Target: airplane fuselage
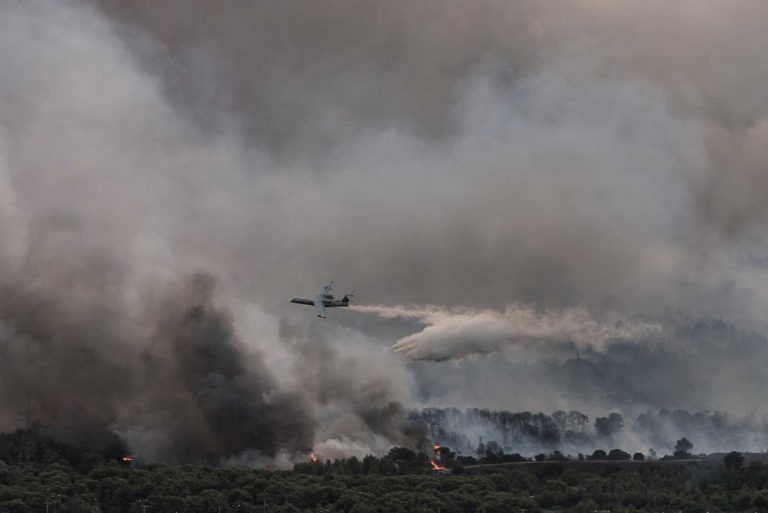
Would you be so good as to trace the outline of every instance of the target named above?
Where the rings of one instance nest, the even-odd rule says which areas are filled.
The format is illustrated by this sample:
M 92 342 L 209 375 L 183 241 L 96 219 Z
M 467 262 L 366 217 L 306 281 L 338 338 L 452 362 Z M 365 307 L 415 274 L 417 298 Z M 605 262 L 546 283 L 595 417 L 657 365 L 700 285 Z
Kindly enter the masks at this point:
M 325 287 L 322 292 L 312 298 L 305 298 L 297 297 L 290 300 L 293 303 L 311 306 L 316 306 L 318 313 L 317 317 L 325 318 L 325 308 L 334 307 L 348 307 L 352 296 L 352 294 L 347 294 L 340 300 L 336 300 L 330 292 L 332 289 L 332 283 Z
M 290 302 L 298 304 L 313 306 L 317 304 L 317 302 L 321 302 L 322 305 L 326 307 L 349 307 L 349 301 L 336 300 L 332 299 L 320 298 L 319 297 L 317 301 L 312 299 L 306 298 L 292 298 Z

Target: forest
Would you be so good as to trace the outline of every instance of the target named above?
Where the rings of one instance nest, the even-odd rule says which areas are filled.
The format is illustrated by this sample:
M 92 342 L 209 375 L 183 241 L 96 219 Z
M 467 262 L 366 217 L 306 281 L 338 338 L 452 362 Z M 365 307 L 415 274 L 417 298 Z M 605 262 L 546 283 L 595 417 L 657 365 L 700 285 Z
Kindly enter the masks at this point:
M 690 439 L 700 452 L 728 451 L 733 449 L 759 451 L 768 447 L 768 427 L 763 419 L 751 418 L 734 418 L 722 412 L 690 412 L 685 410 L 649 409 L 631 417 L 626 417 L 615 411 L 593 419 L 579 411 L 556 411 L 549 415 L 544 413 L 499 411 L 474 408 L 463 410 L 452 408 L 426 408 L 410 412 L 410 420 L 425 426 L 429 439 L 451 447 L 466 455 L 474 454 L 482 442 L 496 444 L 506 452 L 518 452 L 527 454 L 548 453 L 556 450 L 572 454 L 591 452 L 597 449 L 612 447 L 633 448 L 647 453 L 652 449 L 661 454 L 674 451 L 676 442 L 683 437 Z
M 397 447 L 384 456 L 298 463 L 293 470 L 218 467 L 209 465 L 175 465 L 145 464 L 120 455 L 120 444 L 106 445 L 98 454 L 38 432 L 23 430 L 0 436 L 0 511 L 11 513 L 45 512 L 52 513 L 189 513 L 200 512 L 231 513 L 264 512 L 382 513 L 415 512 L 470 513 L 636 511 L 739 512 L 768 510 L 768 466 L 760 461 L 747 462 L 740 453 L 732 452 L 719 459 L 675 463 L 674 458 L 664 461 L 643 461 L 623 468 L 608 461 L 598 465 L 588 465 L 595 455 L 585 458 L 585 466 L 550 453 L 540 460 L 498 467 L 463 466 L 449 448 L 436 450 L 438 461 L 453 466 L 453 471 L 432 471 L 435 454 Z M 606 457 L 615 451 L 604 451 L 596 457 Z

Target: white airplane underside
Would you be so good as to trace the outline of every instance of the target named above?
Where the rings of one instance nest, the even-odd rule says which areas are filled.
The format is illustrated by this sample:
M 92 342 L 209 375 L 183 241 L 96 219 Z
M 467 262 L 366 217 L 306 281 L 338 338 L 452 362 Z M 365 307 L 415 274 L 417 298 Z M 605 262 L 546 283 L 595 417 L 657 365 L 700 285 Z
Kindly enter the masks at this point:
M 290 300 L 293 303 L 312 306 L 315 306 L 318 312 L 317 316 L 321 318 L 326 318 L 326 308 L 341 307 L 348 307 L 351 301 L 352 294 L 348 294 L 339 300 L 334 299 L 334 296 L 331 294 L 333 281 L 330 284 L 324 287 L 321 293 L 311 298 L 307 298 L 297 297 Z

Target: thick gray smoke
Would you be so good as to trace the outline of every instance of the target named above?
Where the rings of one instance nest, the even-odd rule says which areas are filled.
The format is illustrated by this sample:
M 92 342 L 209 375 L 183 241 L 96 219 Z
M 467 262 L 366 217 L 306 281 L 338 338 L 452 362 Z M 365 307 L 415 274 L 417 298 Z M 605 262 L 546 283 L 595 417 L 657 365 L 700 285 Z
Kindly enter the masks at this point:
M 166 459 L 181 455 L 191 458 L 213 458 L 237 455 L 247 449 L 273 458 L 280 449 L 294 455 L 311 449 L 314 428 L 302 396 L 283 392 L 276 388 L 271 375 L 258 357 L 246 360 L 233 330 L 231 316 L 214 303 L 214 284 L 209 276 L 196 274 L 168 294 L 163 294 L 150 304 L 149 325 L 154 326 L 148 346 L 140 357 L 142 374 L 138 378 L 143 389 L 138 392 L 142 402 L 134 402 L 128 416 L 122 418 L 127 431 L 137 426 L 131 419 L 150 419 L 142 428 L 165 439 L 167 454 L 163 454 L 158 448 L 149 448 L 148 454 L 158 454 Z
M 119 431 L 138 452 L 162 459 L 228 458 L 239 461 L 285 461 L 316 447 L 329 454 L 375 451 L 422 436 L 407 420 L 408 407 L 428 405 L 598 412 L 661 407 L 764 413 L 766 347 L 768 179 L 768 100 L 763 85 L 768 78 L 768 5 L 759 0 L 725 3 L 581 0 L 565 4 L 526 1 L 306 2 L 83 0 L 11 0 L 0 5 L 0 327 L 0 419 L 7 430 L 28 399 L 46 424 L 92 424 Z M 431 305 L 448 315 L 384 319 L 362 312 L 332 311 L 324 324 L 286 298 L 313 294 L 330 278 L 355 289 L 361 302 L 385 305 Z M 406 355 L 442 360 L 412 362 Z M 399 339 L 402 352 L 388 351 Z

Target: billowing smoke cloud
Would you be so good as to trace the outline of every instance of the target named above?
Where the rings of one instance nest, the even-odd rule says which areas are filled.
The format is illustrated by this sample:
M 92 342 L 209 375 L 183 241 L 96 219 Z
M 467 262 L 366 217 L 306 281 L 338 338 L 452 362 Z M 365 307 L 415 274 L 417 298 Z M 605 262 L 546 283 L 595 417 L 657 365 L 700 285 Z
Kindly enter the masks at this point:
M 356 454 L 365 446 L 370 454 L 384 452 L 392 443 L 411 445 L 423 443 L 423 426 L 409 422 L 407 406 L 411 401 L 412 380 L 396 356 L 385 347 L 371 347 L 362 336 L 348 330 L 342 330 L 326 334 L 316 328 L 308 329 L 283 321 L 280 330 L 281 340 L 301 357 L 294 359 L 290 371 L 297 387 L 310 397 L 317 410 L 317 418 L 324 418 L 317 433 L 320 443 L 317 448 L 318 455 L 336 454 L 344 446 Z
M 540 312 L 515 304 L 503 311 L 460 309 L 443 309 L 436 307 L 414 308 L 365 305 L 353 307 L 358 311 L 375 314 L 385 318 L 398 318 L 411 319 L 426 326 L 423 330 L 398 340 L 393 349 L 417 360 L 423 359 L 442 360 L 478 353 L 488 353 L 504 349 L 511 345 L 533 345 L 543 343 L 570 343 L 579 348 L 601 349 L 610 342 L 637 340 L 660 335 L 661 326 L 647 323 L 631 322 L 624 320 L 599 322 L 582 309 Z
M 262 463 L 283 461 L 308 453 L 314 444 L 315 420 L 303 390 L 287 390 L 264 362 L 264 355 L 241 339 L 234 313 L 243 302 L 227 290 L 220 268 L 210 263 L 214 253 L 185 255 L 176 238 L 184 238 L 190 205 L 218 201 L 209 196 L 201 170 L 223 168 L 234 174 L 229 154 L 204 141 L 168 108 L 155 80 L 142 72 L 115 34 L 111 22 L 79 3 L 13 2 L 3 6 L 2 51 L 10 66 L 3 72 L 2 153 L 3 244 L 0 265 L 0 329 L 2 428 L 14 429 L 18 411 L 26 408 L 47 427 L 82 443 L 96 443 L 109 431 L 118 432 L 141 457 L 169 461 L 232 461 L 247 457 Z M 12 49 L 23 40 L 24 55 Z
M 190 459 L 232 457 L 246 450 L 272 458 L 281 450 L 291 454 L 306 452 L 312 446 L 314 429 L 308 409 L 301 395 L 283 392 L 276 387 L 273 378 L 259 358 L 252 356 L 246 360 L 233 329 L 231 316 L 214 303 L 214 282 L 207 275 L 195 275 L 170 292 L 157 298 L 157 304 L 150 304 L 149 320 L 154 329 L 150 334 L 149 345 L 140 356 L 141 390 L 124 420 L 128 431 L 137 424 L 128 419 L 141 419 L 144 429 L 166 437 L 166 446 L 145 452 L 167 459 L 183 455 Z M 165 449 L 168 453 L 164 454 L 157 449 Z
M 760 0 L 725 3 L 581 0 L 567 3 L 462 1 L 277 3 L 194 1 L 12 0 L 0 6 L 0 152 L 0 422 L 8 430 L 26 401 L 48 425 L 92 425 L 117 430 L 142 453 L 169 460 L 287 461 L 313 447 L 384 450 L 387 444 L 420 439 L 404 412 L 425 403 L 534 410 L 642 407 L 764 409 L 765 357 L 767 174 L 767 5 Z M 434 313 L 392 319 L 335 310 L 323 324 L 286 298 L 313 293 L 330 278 L 349 286 L 365 304 L 438 304 Z M 416 361 L 387 349 L 399 339 L 405 355 L 436 360 L 464 353 L 462 360 Z M 580 348 L 580 360 L 551 349 Z

